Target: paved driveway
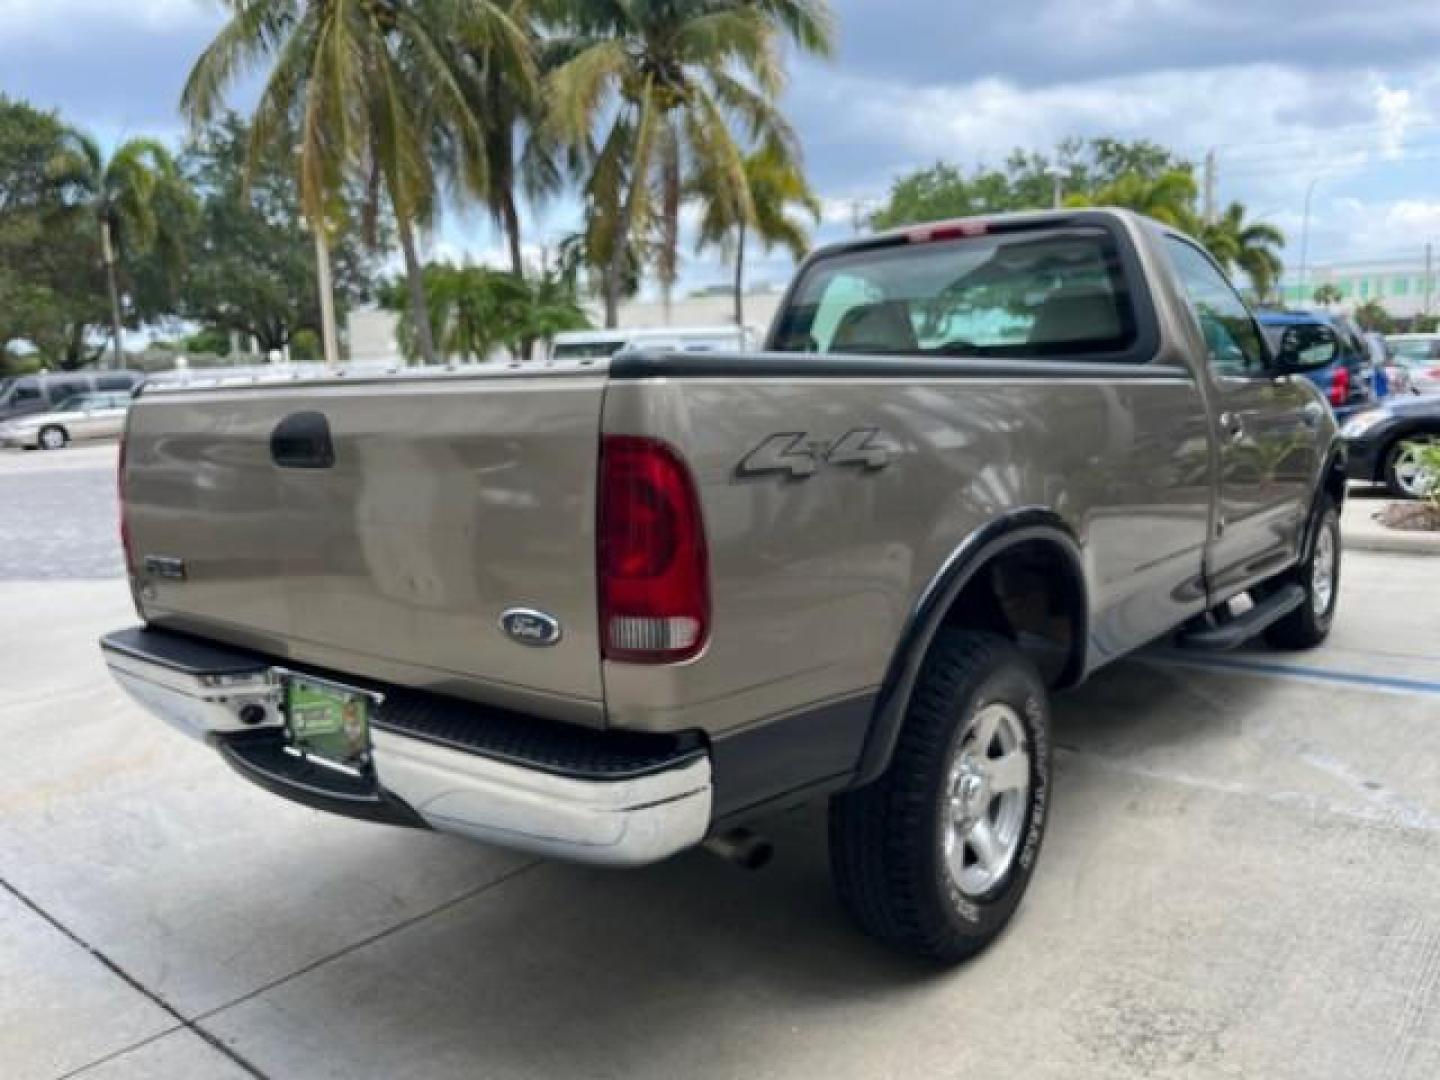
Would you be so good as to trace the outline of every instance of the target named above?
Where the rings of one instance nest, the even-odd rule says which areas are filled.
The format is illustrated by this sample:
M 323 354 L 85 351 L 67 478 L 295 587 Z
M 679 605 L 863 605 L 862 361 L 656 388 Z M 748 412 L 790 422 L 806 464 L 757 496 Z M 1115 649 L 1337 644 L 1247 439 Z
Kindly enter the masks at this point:
M 6 751 L 0 782 L 0 1069 L 5 1079 L 155 1077 L 923 1077 L 1437 1077 L 1440 1068 L 1440 572 L 1424 560 L 1372 555 L 1348 561 L 1336 634 L 1323 650 L 1297 657 L 1257 651 L 1215 661 L 1159 655 L 1115 667 L 1058 703 L 1055 811 L 1039 870 L 1015 924 L 994 949 L 965 967 L 944 973 L 895 957 L 854 934 L 829 894 L 822 814 L 802 808 L 770 822 L 780 852 L 769 870 L 749 874 L 697 853 L 645 872 L 606 873 L 538 862 L 446 837 L 348 822 L 291 805 L 244 784 L 206 749 L 171 733 L 121 698 L 102 670 L 93 639 L 132 617 L 121 580 L 0 581 L 0 730 Z

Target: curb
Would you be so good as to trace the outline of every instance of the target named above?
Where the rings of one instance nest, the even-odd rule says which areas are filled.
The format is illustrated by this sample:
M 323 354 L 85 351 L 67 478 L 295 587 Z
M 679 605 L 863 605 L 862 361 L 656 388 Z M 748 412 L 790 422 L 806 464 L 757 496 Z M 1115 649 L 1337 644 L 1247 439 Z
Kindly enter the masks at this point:
M 1369 530 L 1345 532 L 1342 524 L 1342 541 L 1345 550 L 1418 555 L 1440 555 L 1440 533 L 1408 532 L 1401 530 L 1388 530 L 1381 532 Z

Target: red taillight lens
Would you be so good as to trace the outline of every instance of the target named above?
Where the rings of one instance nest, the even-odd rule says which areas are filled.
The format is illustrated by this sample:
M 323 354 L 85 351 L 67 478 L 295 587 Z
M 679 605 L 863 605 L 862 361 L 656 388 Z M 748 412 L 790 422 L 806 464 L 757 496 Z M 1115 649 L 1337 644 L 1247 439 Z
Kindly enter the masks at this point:
M 1426 373 L 1426 378 L 1436 379 L 1440 379 L 1440 366 L 1436 366 L 1428 369 Z
M 598 510 L 598 573 L 602 655 L 607 659 L 638 663 L 668 663 L 691 658 L 703 649 L 709 630 L 708 566 L 703 525 L 695 486 L 686 466 L 668 444 L 644 437 L 607 435 L 602 437 Z
M 1339 407 L 1345 405 L 1348 400 L 1350 389 L 1350 374 L 1347 368 L 1337 367 L 1332 373 L 1329 395 L 1329 399 L 1332 406 Z
M 119 513 L 119 532 L 127 573 L 133 574 L 135 567 L 126 504 L 126 482 L 127 440 L 123 431 L 118 446 L 117 473 L 117 493 Z

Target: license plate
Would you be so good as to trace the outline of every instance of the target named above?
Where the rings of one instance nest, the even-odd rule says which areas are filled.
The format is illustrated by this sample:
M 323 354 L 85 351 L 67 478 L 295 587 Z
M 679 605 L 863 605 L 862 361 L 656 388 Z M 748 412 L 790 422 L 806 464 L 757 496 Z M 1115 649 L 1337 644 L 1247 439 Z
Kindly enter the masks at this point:
M 309 759 L 357 775 L 363 773 L 369 761 L 370 745 L 370 721 L 374 700 L 371 694 L 309 678 L 290 676 L 286 686 L 286 721 L 291 747 Z

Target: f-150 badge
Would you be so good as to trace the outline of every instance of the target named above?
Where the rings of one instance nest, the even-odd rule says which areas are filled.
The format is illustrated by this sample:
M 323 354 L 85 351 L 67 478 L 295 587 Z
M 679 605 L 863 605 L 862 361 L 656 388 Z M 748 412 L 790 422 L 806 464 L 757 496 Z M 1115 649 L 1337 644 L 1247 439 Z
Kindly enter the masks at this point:
M 899 452 L 879 428 L 862 428 L 851 430 L 833 441 L 814 437 L 805 432 L 785 432 L 771 435 L 746 455 L 736 467 L 737 475 L 746 477 L 775 473 L 784 473 L 796 478 L 806 478 L 813 475 L 822 465 L 858 467 L 868 471 L 885 468 Z

